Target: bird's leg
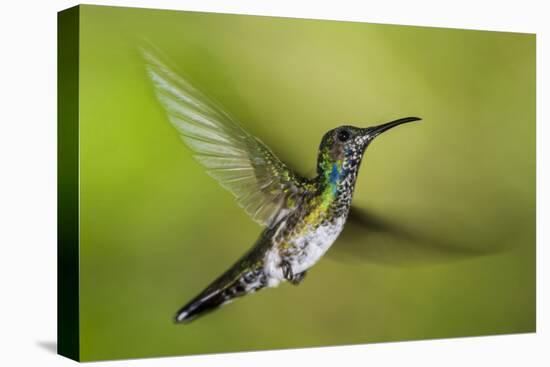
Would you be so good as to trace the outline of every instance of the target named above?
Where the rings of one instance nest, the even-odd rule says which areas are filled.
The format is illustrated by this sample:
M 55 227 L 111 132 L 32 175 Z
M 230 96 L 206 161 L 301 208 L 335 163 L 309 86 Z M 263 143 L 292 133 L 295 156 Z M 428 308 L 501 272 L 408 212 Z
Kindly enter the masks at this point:
M 283 275 L 285 279 L 294 285 L 297 285 L 301 283 L 305 277 L 307 271 L 304 271 L 300 273 L 294 274 L 290 263 L 286 261 L 281 262 L 281 267 L 283 271 Z
M 290 280 L 289 280 L 291 284 L 296 285 L 300 284 L 303 280 L 305 277 L 307 273 L 307 271 L 303 271 L 303 272 L 293 275 L 295 276 Z
M 289 281 L 294 277 L 294 275 L 291 264 L 287 261 L 282 260 L 281 265 L 280 265 L 282 269 L 284 278 Z

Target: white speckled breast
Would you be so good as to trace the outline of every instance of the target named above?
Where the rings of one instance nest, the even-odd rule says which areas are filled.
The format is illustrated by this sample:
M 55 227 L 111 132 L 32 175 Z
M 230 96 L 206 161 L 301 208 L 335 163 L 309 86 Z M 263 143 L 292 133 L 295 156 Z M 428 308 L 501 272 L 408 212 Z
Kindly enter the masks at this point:
M 342 230 L 345 222 L 345 218 L 338 218 L 330 224 L 322 225 L 303 236 L 297 237 L 289 240 L 289 244 L 292 249 L 292 254 L 284 259 L 291 264 L 293 273 L 296 274 L 306 271 L 316 263 L 326 252 L 335 241 Z M 274 287 L 284 280 L 283 271 L 281 268 L 282 257 L 279 249 L 275 247 L 266 253 L 264 265 L 264 271 L 267 277 L 267 286 Z

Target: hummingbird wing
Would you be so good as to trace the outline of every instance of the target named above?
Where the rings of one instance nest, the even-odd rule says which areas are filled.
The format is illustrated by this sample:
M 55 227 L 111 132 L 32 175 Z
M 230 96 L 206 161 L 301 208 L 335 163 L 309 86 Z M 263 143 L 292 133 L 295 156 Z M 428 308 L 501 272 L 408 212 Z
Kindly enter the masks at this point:
M 207 173 L 218 181 L 221 185 L 235 196 L 240 206 L 256 221 L 262 225 L 269 225 L 299 205 L 302 195 L 307 189 L 307 180 L 292 171 L 261 141 L 247 132 L 225 111 L 178 74 L 150 50 L 141 50 L 146 61 L 148 74 L 155 87 L 156 95 L 165 109 L 172 124 L 179 132 L 183 141 L 194 153 L 194 158 L 207 169 Z
M 329 251 L 329 256 L 348 262 L 363 261 L 376 264 L 399 266 L 422 266 L 432 264 L 446 263 L 471 258 L 497 254 L 511 249 L 505 245 L 501 244 L 493 245 L 487 244 L 482 246 L 475 241 L 457 241 L 451 236 L 438 234 L 436 229 L 432 225 L 424 226 L 414 220 L 395 219 L 390 216 L 362 207 L 352 206 L 349 213 L 345 228 L 340 235 L 337 244 Z

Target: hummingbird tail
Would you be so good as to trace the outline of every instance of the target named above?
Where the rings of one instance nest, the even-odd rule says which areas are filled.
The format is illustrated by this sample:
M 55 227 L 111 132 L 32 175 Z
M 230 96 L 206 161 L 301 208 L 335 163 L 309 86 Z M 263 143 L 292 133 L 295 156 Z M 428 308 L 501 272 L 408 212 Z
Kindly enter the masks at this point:
M 208 312 L 216 309 L 225 303 L 229 302 L 231 300 L 219 290 L 208 293 L 203 292 L 180 309 L 177 313 L 174 321 L 177 323 L 187 323 Z
M 265 283 L 263 272 L 259 269 L 244 271 L 235 266 L 224 274 L 197 296 L 180 309 L 176 314 L 174 321 L 177 323 L 188 323 L 196 318 L 216 309 L 223 305 L 228 303 L 237 298 L 256 291 L 264 287 Z

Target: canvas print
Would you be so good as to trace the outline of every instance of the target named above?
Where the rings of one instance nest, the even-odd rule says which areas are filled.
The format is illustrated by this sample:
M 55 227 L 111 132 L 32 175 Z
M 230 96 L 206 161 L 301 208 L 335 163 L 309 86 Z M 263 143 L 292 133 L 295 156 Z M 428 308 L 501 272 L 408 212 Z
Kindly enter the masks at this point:
M 58 13 L 58 147 L 58 349 L 60 354 L 83 361 L 326 346 L 530 332 L 535 329 L 535 35 L 529 34 L 161 10 L 81 5 Z

